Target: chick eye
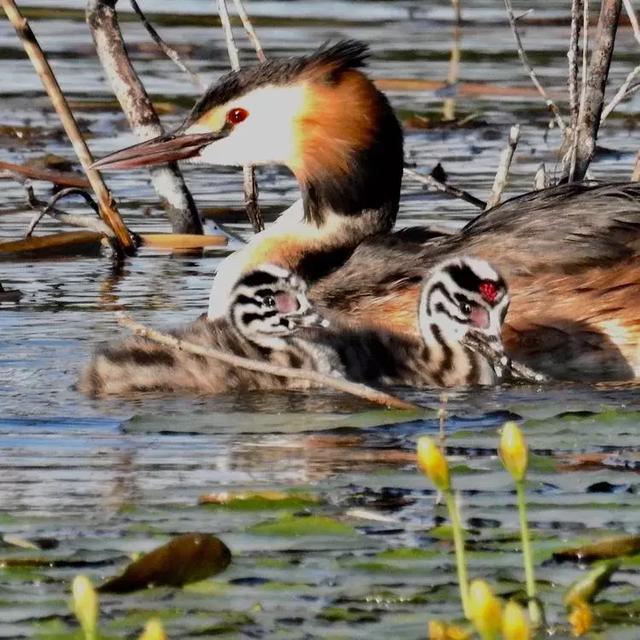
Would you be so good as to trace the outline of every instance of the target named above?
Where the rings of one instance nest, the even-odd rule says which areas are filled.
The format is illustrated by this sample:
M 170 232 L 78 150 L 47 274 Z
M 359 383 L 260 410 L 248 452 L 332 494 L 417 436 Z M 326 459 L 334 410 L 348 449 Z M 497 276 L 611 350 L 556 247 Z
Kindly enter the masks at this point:
M 267 307 L 271 308 L 275 307 L 276 303 L 275 298 L 272 296 L 266 296 L 263 300 L 263 304 Z
M 472 308 L 470 304 L 465 302 L 460 303 L 460 308 L 463 314 L 467 315 L 471 315 Z
M 234 108 L 227 112 L 226 118 L 229 123 L 233 125 L 236 125 L 242 122 L 248 117 L 249 113 L 248 111 L 242 108 Z

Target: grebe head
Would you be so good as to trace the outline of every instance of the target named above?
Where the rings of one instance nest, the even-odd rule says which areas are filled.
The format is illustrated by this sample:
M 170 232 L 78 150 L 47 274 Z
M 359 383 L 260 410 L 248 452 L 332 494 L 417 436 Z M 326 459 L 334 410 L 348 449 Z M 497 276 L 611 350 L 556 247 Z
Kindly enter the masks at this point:
M 427 342 L 435 340 L 439 342 L 439 336 L 458 343 L 468 334 L 474 334 L 496 346 L 501 345 L 501 330 L 508 308 L 510 300 L 505 282 L 498 272 L 486 261 L 469 257 L 461 257 L 444 261 L 438 264 L 423 286 L 419 310 L 419 321 L 421 333 Z
M 347 39 L 332 46 L 323 46 L 308 56 L 279 60 L 269 60 L 254 67 L 226 74 L 199 99 L 181 126 L 174 132 L 117 152 L 97 162 L 94 166 L 101 169 L 127 169 L 182 159 L 216 165 L 241 165 L 279 164 L 288 166 L 301 184 L 307 218 L 320 224 L 322 208 L 345 214 L 356 214 L 368 209 L 378 210 L 384 207 L 385 223 L 390 228 L 397 211 L 403 159 L 401 129 L 386 98 L 362 71 L 369 50 L 365 44 Z
M 291 335 L 301 328 L 315 326 L 326 327 L 329 323 L 316 312 L 307 296 L 307 286 L 301 278 L 287 270 L 275 265 L 266 264 L 243 275 L 232 289 L 227 315 L 230 322 L 241 334 L 252 341 L 265 346 L 276 346 L 278 339 Z

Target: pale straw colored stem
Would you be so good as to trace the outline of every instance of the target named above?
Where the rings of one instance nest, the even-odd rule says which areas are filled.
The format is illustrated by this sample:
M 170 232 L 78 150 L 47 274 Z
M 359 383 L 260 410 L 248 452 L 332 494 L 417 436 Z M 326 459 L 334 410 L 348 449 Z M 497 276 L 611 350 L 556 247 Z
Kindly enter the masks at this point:
M 117 210 L 112 197 L 99 172 L 91 167 L 94 160 L 89 150 L 52 70 L 27 21 L 22 15 L 13 0 L 1 0 L 2 7 L 17 33 L 32 64 L 36 70 L 70 140 L 77 156 L 96 196 L 100 209 L 100 214 L 107 224 L 112 228 L 119 243 L 123 250 L 128 253 L 133 253 L 135 249 L 133 240 L 120 215 Z
M 180 340 L 170 335 L 162 333 L 138 323 L 125 314 L 118 314 L 118 320 L 120 324 L 132 330 L 135 334 L 176 349 L 218 360 L 231 366 L 269 374 L 276 376 L 304 380 L 356 396 L 387 407 L 415 411 L 422 410 L 418 406 L 362 384 L 356 383 L 326 375 L 315 371 L 278 366 L 265 362 L 257 361 L 208 347 L 204 347 L 186 341 Z

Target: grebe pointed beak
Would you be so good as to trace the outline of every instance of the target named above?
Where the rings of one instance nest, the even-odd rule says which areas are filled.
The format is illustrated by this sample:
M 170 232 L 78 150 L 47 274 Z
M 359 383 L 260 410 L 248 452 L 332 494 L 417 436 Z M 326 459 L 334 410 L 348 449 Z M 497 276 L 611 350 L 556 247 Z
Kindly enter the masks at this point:
M 90 168 L 104 170 L 121 170 L 161 164 L 172 161 L 191 158 L 197 155 L 202 148 L 228 135 L 229 131 L 223 127 L 222 131 L 197 133 L 184 133 L 176 132 L 159 136 L 150 140 L 134 145 L 113 153 L 93 163 Z

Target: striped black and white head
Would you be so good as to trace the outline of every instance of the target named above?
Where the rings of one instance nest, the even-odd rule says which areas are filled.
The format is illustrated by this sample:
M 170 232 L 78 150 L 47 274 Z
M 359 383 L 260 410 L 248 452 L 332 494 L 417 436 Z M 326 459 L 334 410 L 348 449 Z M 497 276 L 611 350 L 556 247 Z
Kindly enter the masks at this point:
M 291 335 L 301 328 L 316 326 L 326 327 L 329 323 L 317 313 L 308 298 L 306 283 L 298 276 L 286 269 L 272 264 L 265 264 L 243 275 L 233 288 L 228 311 L 228 317 L 233 326 L 245 337 L 255 343 L 267 347 L 276 348 L 282 344 L 282 339 Z
M 480 336 L 486 341 L 497 344 L 501 342 L 501 330 L 508 308 L 510 300 L 505 282 L 498 272 L 486 261 L 469 257 L 461 257 L 444 261 L 436 265 L 433 271 L 426 281 L 421 294 L 419 318 L 421 332 L 426 341 L 445 339 L 459 343 L 469 332 Z

